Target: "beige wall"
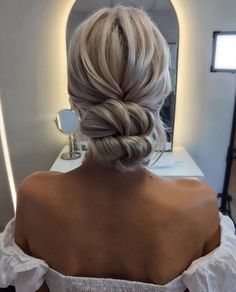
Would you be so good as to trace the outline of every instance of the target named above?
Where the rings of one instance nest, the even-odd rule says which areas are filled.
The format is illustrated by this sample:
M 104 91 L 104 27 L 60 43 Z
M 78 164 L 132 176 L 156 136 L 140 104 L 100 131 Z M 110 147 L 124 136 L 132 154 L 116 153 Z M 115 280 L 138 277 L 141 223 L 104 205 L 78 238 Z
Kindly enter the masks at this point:
M 224 73 L 210 73 L 212 45 L 212 33 L 216 30 L 236 30 L 236 0 L 171 0 L 178 14 L 180 28 L 179 73 L 177 92 L 176 117 L 174 141 L 174 145 L 184 145 L 198 164 L 206 176 L 206 181 L 218 192 L 222 191 L 225 166 L 225 160 L 230 138 L 236 84 L 235 75 Z
M 45 170 L 49 168 L 65 140 L 56 130 L 53 121 L 56 112 L 67 105 L 65 43 L 65 25 L 73 0 L 9 0 L 0 2 L 0 85 L 11 158 L 16 185 L 26 176 L 37 170 Z M 180 23 L 180 49 L 178 90 L 174 144 L 185 146 L 202 169 L 206 176 L 206 181 L 220 192 L 222 186 L 226 151 L 228 146 L 233 108 L 235 81 L 231 75 L 225 74 L 214 74 L 209 72 L 211 56 L 212 36 L 213 30 L 235 30 L 236 20 L 236 0 L 172 0 L 177 12 Z M 0 182 L 6 184 L 0 195 L 0 206 L 11 204 L 8 201 L 9 195 L 6 179 L 5 169 Z M 1 156 L 1 169 L 3 164 Z
M 49 169 L 65 141 L 65 137 L 57 131 L 53 121 L 57 111 L 69 106 L 66 80 L 65 28 L 67 19 L 73 0 L 9 0 L 0 2 L 0 89 L 4 111 L 6 130 L 12 164 L 16 185 L 24 178 L 35 171 Z M 0 225 L 4 224 L 14 212 L 2 211 L 10 208 L 10 195 L 2 157 L 0 157 L 1 161 L 0 194 Z

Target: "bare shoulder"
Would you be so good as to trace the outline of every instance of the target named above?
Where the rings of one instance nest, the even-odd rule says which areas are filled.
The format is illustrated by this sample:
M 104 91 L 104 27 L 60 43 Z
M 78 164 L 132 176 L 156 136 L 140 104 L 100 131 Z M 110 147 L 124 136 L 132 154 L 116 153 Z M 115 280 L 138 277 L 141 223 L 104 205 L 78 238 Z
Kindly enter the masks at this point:
M 203 255 L 211 251 L 219 245 L 220 239 L 220 224 L 219 209 L 217 199 L 217 194 L 211 186 L 206 183 L 196 179 L 189 179 L 181 178 L 176 180 L 175 184 L 176 183 L 181 190 L 182 187 L 185 191 L 182 193 L 186 194 L 182 196 L 183 209 L 182 209 L 188 220 L 189 217 L 189 222 L 195 226 L 196 230 L 200 231 L 205 243 Z
M 45 211 L 50 209 L 52 200 L 48 200 L 51 189 L 55 188 L 55 183 L 53 182 L 53 178 L 62 174 L 58 172 L 44 171 L 46 172 L 36 172 L 27 177 L 22 181 L 18 187 L 17 192 L 16 220 L 15 227 L 15 233 L 16 241 L 20 246 L 26 250 L 25 241 L 27 237 L 28 232 L 28 228 L 31 224 L 36 223 L 41 221 L 41 218 L 45 217 L 46 212 Z
M 179 177 L 173 180 L 173 184 L 176 188 L 176 190 L 182 192 L 183 195 L 187 195 L 187 199 L 188 198 L 195 200 L 201 200 L 205 201 L 206 199 L 209 200 L 209 198 L 212 202 L 212 200 L 216 202 L 216 198 L 217 196 L 214 190 L 211 186 L 204 182 L 196 178 L 183 178 Z
M 194 178 L 177 177 L 172 181 L 177 185 L 175 186 L 190 187 L 194 187 L 192 188 L 203 186 L 204 182 L 203 183 L 200 179 Z
M 46 172 L 36 172 L 25 178 L 19 185 L 17 191 L 17 210 L 16 214 L 18 218 L 24 216 L 21 214 L 25 213 L 24 217 L 33 215 L 34 211 L 39 209 L 49 203 L 48 197 L 53 194 L 52 190 L 56 188 L 56 181 L 60 181 L 56 178 L 63 174 L 58 172 L 44 171 Z
M 219 208 L 217 198 L 217 194 L 211 186 L 210 186 L 206 183 L 202 183 L 202 190 L 199 196 L 201 198 L 198 210 L 200 214 L 196 217 L 199 218 L 200 215 L 199 223 L 200 221 L 200 226 L 202 226 L 202 230 L 204 234 L 205 240 L 205 245 L 203 251 L 203 255 L 204 255 L 210 252 L 216 248 L 220 243 L 221 232 L 220 227 L 220 223 Z
M 187 208 L 186 213 L 190 212 L 191 216 L 196 213 L 196 216 L 203 219 L 206 215 L 210 220 L 210 216 L 214 214 L 219 218 L 219 214 L 217 199 L 217 194 L 211 186 L 204 182 L 200 180 L 192 178 L 178 178 L 174 180 L 174 184 L 178 193 L 180 194 L 180 200 L 186 201 L 184 203 Z
M 40 171 L 32 174 L 25 178 L 19 185 L 17 190 L 17 194 L 18 198 L 24 196 L 24 197 L 31 196 L 32 196 L 38 192 L 38 190 L 42 190 L 40 188 L 44 186 L 44 192 L 47 188 L 48 187 L 48 183 L 47 182 L 51 180 L 51 178 L 62 175 L 63 174 L 59 172 L 49 171 Z
M 33 256 L 32 251 L 30 247 L 29 240 L 29 236 L 31 233 L 31 228 L 36 229 L 40 232 L 41 229 L 36 226 L 37 221 L 41 221 L 41 211 L 43 209 L 39 207 L 43 205 L 42 195 L 41 197 L 40 194 L 47 184 L 48 178 L 61 174 L 57 172 L 46 171 L 48 172 L 36 172 L 25 178 L 20 184 L 17 190 L 17 206 L 16 210 L 15 231 L 15 241 L 18 246 L 27 254 Z M 49 291 L 49 289 L 44 281 L 43 285 L 36 291 Z
M 20 184 L 18 188 L 18 192 L 22 193 L 22 192 L 26 191 L 31 187 L 43 180 L 44 180 L 53 176 L 57 176 L 62 174 L 63 173 L 52 171 L 37 171 L 39 172 L 35 172 L 25 178 Z
M 15 232 L 15 241 L 26 253 L 31 254 L 27 238 L 28 238 L 28 225 L 36 218 L 40 219 L 39 213 L 40 215 L 41 210 L 40 206 L 44 206 L 42 196 L 40 198 L 40 191 L 42 194 L 43 184 L 45 187 L 45 179 L 56 174 L 55 172 L 36 172 L 24 179 L 20 184 L 17 190 L 17 205 L 16 209 Z

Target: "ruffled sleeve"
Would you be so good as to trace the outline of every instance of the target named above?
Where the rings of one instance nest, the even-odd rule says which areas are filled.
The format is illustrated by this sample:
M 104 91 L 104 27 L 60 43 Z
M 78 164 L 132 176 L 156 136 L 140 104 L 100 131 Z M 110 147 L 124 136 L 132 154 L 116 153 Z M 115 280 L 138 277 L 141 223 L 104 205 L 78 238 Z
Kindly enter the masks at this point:
M 219 246 L 214 250 L 208 254 L 192 262 L 188 269 L 184 273 L 182 278 L 184 283 L 188 289 L 192 292 L 236 292 L 236 241 L 235 228 L 233 223 L 231 219 L 227 216 L 220 214 L 221 236 L 221 242 Z
M 4 288 L 10 285 L 15 286 L 16 292 L 30 292 L 37 291 L 41 286 L 44 282 L 45 276 L 49 268 L 45 261 L 35 258 L 24 253 L 24 251 L 15 243 L 14 238 L 15 217 L 10 220 L 4 231 L 0 235 L 0 288 Z

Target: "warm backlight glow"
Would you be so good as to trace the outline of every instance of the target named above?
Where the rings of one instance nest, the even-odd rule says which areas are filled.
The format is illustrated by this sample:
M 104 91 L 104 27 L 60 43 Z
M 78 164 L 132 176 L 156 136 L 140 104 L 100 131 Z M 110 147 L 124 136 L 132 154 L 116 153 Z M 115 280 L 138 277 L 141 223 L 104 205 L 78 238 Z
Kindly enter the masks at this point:
M 218 35 L 216 41 L 215 62 L 213 65 L 215 70 L 236 70 L 236 34 L 234 35 L 227 35 L 221 34 L 223 35 Z
M 1 99 L 1 96 L 0 98 L 0 138 L 2 145 L 3 153 L 5 164 L 8 180 L 11 194 L 14 210 L 15 212 L 16 210 L 16 191 L 14 179 L 13 174 L 10 157 L 7 139 L 6 135 L 4 119 L 3 114 Z

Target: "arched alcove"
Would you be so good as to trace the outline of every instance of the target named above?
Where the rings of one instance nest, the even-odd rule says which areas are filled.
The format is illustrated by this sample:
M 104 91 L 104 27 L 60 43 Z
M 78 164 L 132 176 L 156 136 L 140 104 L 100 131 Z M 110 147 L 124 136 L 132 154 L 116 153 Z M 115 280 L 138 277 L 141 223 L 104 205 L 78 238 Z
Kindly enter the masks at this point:
M 102 0 L 96 1 L 78 0 L 75 1 L 68 17 L 66 32 L 66 37 L 67 49 L 71 37 L 75 29 L 84 19 L 97 10 L 104 7 L 113 7 L 119 4 L 126 6 L 130 6 L 144 9 L 151 17 L 168 42 L 171 54 L 171 65 L 170 69 L 172 84 L 172 93 L 167 97 L 161 112 L 162 119 L 168 129 L 167 134 L 168 142 L 166 146 L 166 151 L 172 150 L 173 145 L 173 141 L 175 118 L 176 91 L 177 89 L 178 56 L 179 38 L 179 25 L 177 16 L 174 8 L 170 0 L 152 0 L 144 1 L 138 0 L 134 1 L 112 0 Z

